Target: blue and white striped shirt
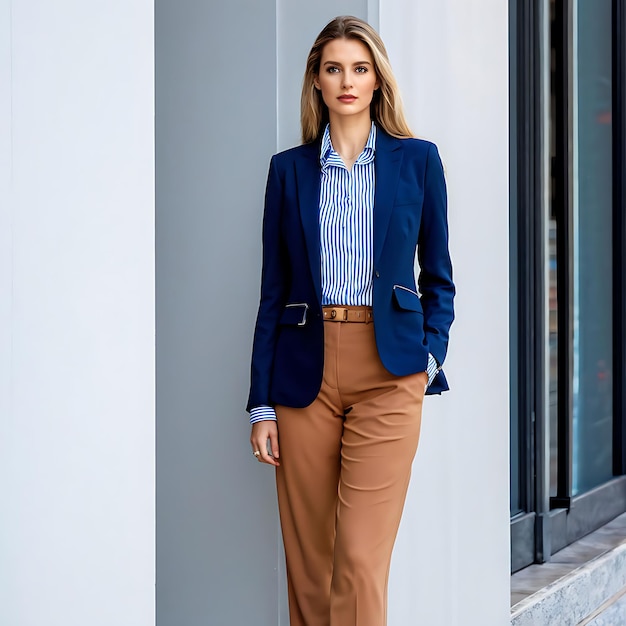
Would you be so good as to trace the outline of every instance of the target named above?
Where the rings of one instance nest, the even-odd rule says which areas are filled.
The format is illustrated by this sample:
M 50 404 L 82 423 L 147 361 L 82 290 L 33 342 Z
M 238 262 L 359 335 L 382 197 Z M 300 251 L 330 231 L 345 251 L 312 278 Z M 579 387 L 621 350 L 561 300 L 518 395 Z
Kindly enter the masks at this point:
M 364 148 L 349 172 L 340 155 L 333 149 L 328 124 L 322 137 L 320 158 L 321 170 L 320 206 L 319 220 L 320 235 L 322 305 L 372 305 L 373 273 L 373 216 L 375 181 L 374 161 L 376 138 L 376 125 L 372 122 L 371 130 Z
M 319 214 L 320 236 L 322 305 L 372 305 L 373 279 L 373 219 L 375 184 L 375 164 L 374 166 L 377 126 L 372 122 L 371 130 L 364 148 L 349 172 L 338 153 L 333 148 L 328 124 L 322 138 L 320 153 L 321 181 Z M 252 407 L 250 414 L 250 423 L 277 419 L 273 406 Z M 437 373 L 439 367 L 433 356 L 429 355 L 427 372 L 430 384 Z

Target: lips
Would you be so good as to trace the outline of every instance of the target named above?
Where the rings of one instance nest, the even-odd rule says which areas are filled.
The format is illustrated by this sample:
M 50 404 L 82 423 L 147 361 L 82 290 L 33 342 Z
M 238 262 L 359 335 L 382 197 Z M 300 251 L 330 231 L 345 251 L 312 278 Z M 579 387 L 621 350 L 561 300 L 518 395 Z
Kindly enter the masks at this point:
M 357 97 L 352 95 L 343 95 L 338 98 L 341 102 L 347 103 L 351 103 L 355 101 L 356 101 Z

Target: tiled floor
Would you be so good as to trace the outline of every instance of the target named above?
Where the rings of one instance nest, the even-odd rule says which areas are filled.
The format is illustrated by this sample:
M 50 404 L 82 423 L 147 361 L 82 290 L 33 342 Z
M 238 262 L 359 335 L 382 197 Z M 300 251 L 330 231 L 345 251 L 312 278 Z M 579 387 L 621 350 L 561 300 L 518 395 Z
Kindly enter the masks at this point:
M 532 565 L 516 573 L 511 576 L 511 607 L 530 595 L 552 583 L 592 559 L 612 549 L 626 541 L 626 512 L 603 527 L 553 555 L 549 563 Z M 590 626 L 607 626 L 611 624 L 626 624 L 626 619 L 622 622 L 589 622 Z

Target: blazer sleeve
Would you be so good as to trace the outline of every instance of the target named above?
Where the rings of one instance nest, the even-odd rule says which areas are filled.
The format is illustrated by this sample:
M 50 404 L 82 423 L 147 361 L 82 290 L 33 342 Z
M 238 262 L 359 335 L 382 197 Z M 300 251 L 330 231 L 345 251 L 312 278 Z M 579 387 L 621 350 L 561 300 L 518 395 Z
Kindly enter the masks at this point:
M 272 370 L 279 317 L 285 302 L 287 278 L 284 274 L 286 268 L 284 247 L 281 241 L 280 230 L 282 208 L 283 186 L 274 155 L 271 159 L 266 189 L 262 239 L 263 245 L 260 301 L 254 335 L 251 366 L 251 386 L 246 410 L 263 405 L 271 405 L 269 398 Z
M 450 326 L 454 319 L 453 301 L 455 293 L 448 242 L 447 203 L 447 194 L 443 168 L 437 148 L 434 144 L 430 144 L 426 159 L 424 179 L 424 199 L 420 229 L 418 237 L 418 258 L 420 269 L 418 283 L 421 294 L 421 301 L 424 314 L 424 328 L 430 352 L 441 366 L 446 357 Z

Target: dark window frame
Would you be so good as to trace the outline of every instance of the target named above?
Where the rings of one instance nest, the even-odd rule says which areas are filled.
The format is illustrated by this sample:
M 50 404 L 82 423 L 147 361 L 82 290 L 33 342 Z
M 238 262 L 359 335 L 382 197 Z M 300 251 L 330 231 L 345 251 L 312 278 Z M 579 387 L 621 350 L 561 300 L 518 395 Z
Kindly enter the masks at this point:
M 614 253 L 614 293 L 619 295 L 614 298 L 614 309 L 613 313 L 615 342 L 614 369 L 614 413 L 622 418 L 614 420 L 614 475 L 626 474 L 626 391 L 626 319 L 626 215 L 626 127 L 626 0 L 613 0 L 613 110 L 614 135 L 613 152 L 613 191 L 615 204 L 613 249 Z
M 542 476 L 536 476 L 537 464 L 534 451 L 539 447 L 535 435 L 543 430 L 536 425 L 543 423 L 543 410 L 541 401 L 542 377 L 534 366 L 542 337 L 535 331 L 543 327 L 542 311 L 537 296 L 543 290 L 543 250 L 541 245 L 542 193 L 544 185 L 541 166 L 542 142 L 542 128 L 541 109 L 543 97 L 541 90 L 541 0 L 523 0 L 510 3 L 511 30 L 515 30 L 513 40 L 516 46 L 511 50 L 512 76 L 511 94 L 515 99 L 512 115 L 511 149 L 514 153 L 511 178 L 515 183 L 511 188 L 515 195 L 511 203 L 511 242 L 512 270 L 511 283 L 516 289 L 511 302 L 517 324 L 512 330 L 512 356 L 516 361 L 517 378 L 514 387 L 518 392 L 512 396 L 511 406 L 513 434 L 512 445 L 518 444 L 519 478 L 519 502 L 511 522 L 511 566 L 513 572 L 531 563 L 536 559 L 537 531 L 542 525 L 542 516 L 547 512 L 536 506 L 540 498 L 536 488 L 542 484 Z

